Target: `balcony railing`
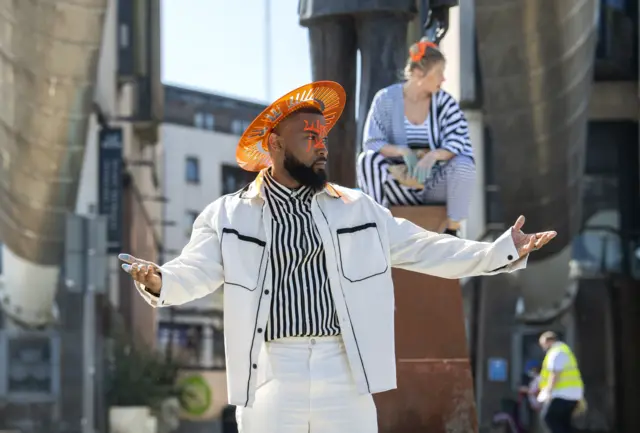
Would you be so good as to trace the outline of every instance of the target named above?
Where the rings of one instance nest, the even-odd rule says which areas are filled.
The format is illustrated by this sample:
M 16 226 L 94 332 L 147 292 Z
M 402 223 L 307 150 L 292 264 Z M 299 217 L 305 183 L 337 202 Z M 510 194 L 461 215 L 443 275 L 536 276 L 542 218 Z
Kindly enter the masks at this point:
M 184 369 L 209 370 L 222 370 L 226 369 L 222 310 L 186 310 L 175 309 L 168 319 L 160 322 L 157 337 L 158 349 L 170 360 Z

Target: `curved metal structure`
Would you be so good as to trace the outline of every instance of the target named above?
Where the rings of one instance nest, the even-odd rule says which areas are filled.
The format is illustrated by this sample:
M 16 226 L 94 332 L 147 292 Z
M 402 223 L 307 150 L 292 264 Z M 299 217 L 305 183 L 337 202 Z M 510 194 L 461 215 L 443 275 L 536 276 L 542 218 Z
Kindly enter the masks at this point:
M 484 0 L 476 4 L 476 22 L 485 114 L 491 131 L 496 175 L 500 187 L 506 222 L 514 221 L 519 214 L 527 215 L 527 232 L 552 228 L 558 231 L 558 238 L 530 259 L 542 260 L 563 250 L 580 228 L 581 204 L 582 197 L 580 191 L 584 164 L 588 113 L 597 34 L 598 0 Z
M 33 296 L 44 296 L 48 300 L 37 304 L 52 304 L 63 251 L 66 212 L 74 210 L 79 177 L 82 166 L 88 123 L 94 92 L 107 0 L 3 0 L 0 4 L 0 232 L 9 256 L 4 258 L 4 285 L 34 284 L 41 289 L 40 293 L 31 285 Z M 13 288 L 14 299 L 4 294 L 0 299 L 4 310 L 30 323 L 47 321 L 43 311 L 24 312 L 29 308 L 28 301 L 15 299 L 17 290 Z

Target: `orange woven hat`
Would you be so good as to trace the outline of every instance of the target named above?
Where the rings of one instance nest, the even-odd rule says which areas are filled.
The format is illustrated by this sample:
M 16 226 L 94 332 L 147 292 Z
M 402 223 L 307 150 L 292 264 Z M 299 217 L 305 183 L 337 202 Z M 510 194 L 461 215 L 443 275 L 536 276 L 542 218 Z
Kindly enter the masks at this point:
M 272 162 L 268 150 L 268 138 L 275 127 L 284 119 L 301 108 L 310 107 L 317 108 L 323 115 L 325 119 L 327 132 L 331 130 L 342 114 L 346 101 L 346 95 L 342 85 L 332 81 L 317 81 L 303 86 L 294 90 L 279 98 L 260 114 L 247 128 L 239 141 L 236 153 L 236 158 L 239 166 L 245 170 L 255 172 L 270 166 Z

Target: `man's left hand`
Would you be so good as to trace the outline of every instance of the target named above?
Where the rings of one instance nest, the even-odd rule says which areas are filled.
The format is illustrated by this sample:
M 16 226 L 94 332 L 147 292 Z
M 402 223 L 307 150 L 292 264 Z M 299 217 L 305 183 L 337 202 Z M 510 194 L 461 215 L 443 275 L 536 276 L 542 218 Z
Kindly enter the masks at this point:
M 530 234 L 526 234 L 521 230 L 525 222 L 525 217 L 521 215 L 514 224 L 511 230 L 513 241 L 518 251 L 519 257 L 523 257 L 536 250 L 541 248 L 554 238 L 558 234 L 554 231 L 549 231 Z

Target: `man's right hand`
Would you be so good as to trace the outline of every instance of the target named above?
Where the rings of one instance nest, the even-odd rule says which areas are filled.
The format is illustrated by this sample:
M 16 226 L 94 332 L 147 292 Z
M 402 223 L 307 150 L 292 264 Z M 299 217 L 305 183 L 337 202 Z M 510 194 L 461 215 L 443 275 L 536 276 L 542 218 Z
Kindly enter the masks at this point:
M 124 262 L 122 265 L 123 270 L 131 275 L 134 280 L 145 286 L 145 288 L 154 293 L 159 295 L 162 285 L 162 281 L 161 274 L 156 265 L 150 262 L 136 258 L 128 254 L 121 254 L 117 257 Z

